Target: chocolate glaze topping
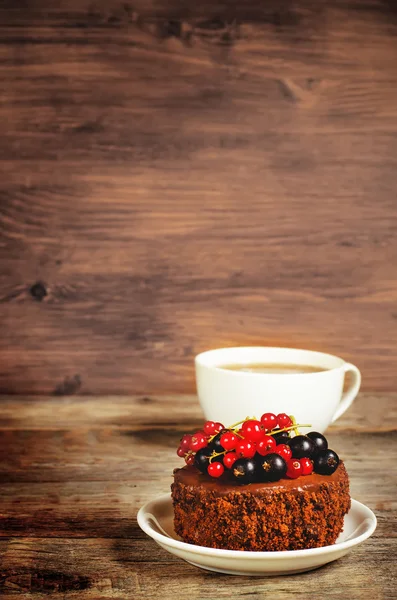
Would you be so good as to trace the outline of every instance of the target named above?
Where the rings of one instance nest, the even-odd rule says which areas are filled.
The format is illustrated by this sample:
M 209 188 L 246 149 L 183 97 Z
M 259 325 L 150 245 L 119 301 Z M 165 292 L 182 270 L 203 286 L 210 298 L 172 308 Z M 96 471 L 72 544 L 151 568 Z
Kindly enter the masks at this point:
M 322 475 L 314 473 L 294 479 L 282 479 L 276 482 L 260 483 L 253 483 L 244 485 L 238 484 L 223 476 L 219 479 L 212 478 L 208 475 L 203 474 L 193 466 L 186 466 L 180 469 L 174 469 L 174 478 L 175 482 L 194 487 L 196 490 L 198 486 L 206 490 L 211 491 L 220 496 L 233 492 L 239 493 L 246 492 L 258 494 L 262 491 L 265 494 L 271 491 L 279 492 L 284 491 L 294 492 L 309 491 L 318 488 L 323 484 L 340 481 L 345 473 L 345 469 L 342 460 L 336 470 L 332 475 Z

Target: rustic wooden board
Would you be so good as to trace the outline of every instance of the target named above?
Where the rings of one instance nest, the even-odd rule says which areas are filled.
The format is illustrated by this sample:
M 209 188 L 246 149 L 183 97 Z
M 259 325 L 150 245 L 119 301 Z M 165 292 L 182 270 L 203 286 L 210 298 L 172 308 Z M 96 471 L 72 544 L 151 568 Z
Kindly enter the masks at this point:
M 290 345 L 336 352 L 363 368 L 365 390 L 396 389 L 397 297 L 397 202 L 397 20 L 394 2 L 378 0 L 327 1 L 321 0 L 224 2 L 164 0 L 121 2 L 117 0 L 32 0 L 20 6 L 9 0 L 0 7 L 0 76 L 1 80 L 0 199 L 0 391 L 15 393 L 91 393 L 190 392 L 194 390 L 193 355 L 199 351 L 222 345 L 259 344 Z
M 348 597 L 370 600 L 390 600 L 394 599 L 393 566 L 384 556 L 395 552 L 395 540 L 372 539 L 337 562 L 310 573 L 280 578 L 259 578 L 237 577 L 206 573 L 173 557 L 150 542 L 144 545 L 126 540 L 62 540 L 13 539 L 5 542 L 0 540 L 0 550 L 5 558 L 7 566 L 0 581 L 1 599 L 27 598 L 55 598 L 70 599 L 141 598 L 166 600 L 188 594 L 190 598 L 214 600 L 214 595 L 220 598 L 264 598 L 270 596 L 279 600 L 305 599 L 309 596 L 341 600 Z
M 61 430 L 87 428 L 94 430 L 108 427 L 131 430 L 151 429 L 176 429 L 180 431 L 187 427 L 201 428 L 204 418 L 197 397 L 192 395 L 103 396 L 99 397 L 81 396 L 59 397 L 23 396 L 19 397 L 1 395 L 0 428 L 4 431 L 9 430 Z M 331 431 L 335 431 L 351 429 L 361 433 L 366 432 L 389 432 L 397 429 L 397 392 L 382 395 L 360 392 L 351 407 L 332 426 Z
M 235 597 L 288 599 L 308 597 L 341 600 L 347 597 L 368 600 L 391 600 L 395 595 L 395 563 L 397 556 L 397 517 L 396 486 L 397 436 L 396 395 L 363 394 L 347 413 L 329 430 L 327 437 L 346 462 L 351 480 L 352 495 L 372 508 L 378 517 L 378 528 L 372 537 L 341 560 L 311 573 L 281 578 L 259 579 L 231 577 L 204 572 L 172 556 L 160 548 L 138 528 L 135 513 L 143 503 L 169 490 L 172 468 L 180 462 L 174 451 L 181 432 L 196 428 L 201 421 L 196 398 L 185 396 L 113 398 L 80 398 L 0 397 L 0 595 L 2 599 L 43 600 L 49 598 L 64 600 L 144 598 L 148 600 L 164 600 L 187 595 L 198 600 Z

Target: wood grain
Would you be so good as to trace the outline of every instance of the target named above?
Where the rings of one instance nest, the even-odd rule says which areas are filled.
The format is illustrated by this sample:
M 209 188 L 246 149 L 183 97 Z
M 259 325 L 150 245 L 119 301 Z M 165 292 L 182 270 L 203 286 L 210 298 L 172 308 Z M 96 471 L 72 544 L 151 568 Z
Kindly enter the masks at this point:
M 9 397 L 0 399 L 0 594 L 2 599 L 43 600 L 49 598 L 65 600 L 144 598 L 148 600 L 170 600 L 183 594 L 198 600 L 214 600 L 214 588 L 218 598 L 262 598 L 270 596 L 276 600 L 313 597 L 338 600 L 348 597 L 369 600 L 391 600 L 395 594 L 396 527 L 397 505 L 395 496 L 397 449 L 396 394 L 378 395 L 363 394 L 327 434 L 330 443 L 344 459 L 349 471 L 353 496 L 373 509 L 378 517 L 378 526 L 373 536 L 337 562 L 310 573 L 282 578 L 239 578 L 204 572 L 172 556 L 160 548 L 138 528 L 136 513 L 141 504 L 169 490 L 172 470 L 178 463 L 175 447 L 182 432 L 196 428 L 201 418 L 196 398 L 184 396 L 146 397 Z M 379 419 L 380 410 L 387 418 Z
M 25 430 L 55 431 L 64 430 L 96 430 L 110 427 L 120 430 L 138 431 L 142 429 L 152 429 L 183 430 L 188 426 L 198 429 L 202 426 L 203 416 L 197 397 L 193 395 L 183 395 L 105 396 L 97 397 L 81 396 L 77 398 L 73 396 L 56 398 L 52 397 L 24 396 L 18 397 L 1 395 L 0 427 L 3 432 Z M 333 432 L 352 430 L 359 433 L 372 432 L 391 432 L 397 428 L 397 392 L 382 395 L 360 392 L 351 408 L 331 426 Z
M 0 542 L 0 548 L 8 563 L 0 584 L 3 598 L 7 600 L 16 598 L 46 598 L 83 599 L 116 598 L 122 600 L 129 597 L 167 600 L 186 592 L 192 598 L 213 600 L 215 588 L 217 597 L 229 598 L 231 594 L 238 598 L 263 598 L 270 595 L 278 600 L 304 599 L 321 591 L 322 597 L 340 600 L 348 596 L 370 600 L 391 600 L 394 594 L 392 571 L 392 565 L 383 559 L 387 552 L 392 553 L 395 549 L 394 540 L 386 540 L 377 545 L 375 540 L 370 540 L 350 554 L 337 562 L 310 573 L 279 578 L 248 578 L 206 573 L 171 556 L 150 542 L 145 547 L 127 540 L 75 540 L 72 544 L 66 540 L 40 540 L 27 538 Z
M 223 345 L 260 344 L 285 345 L 331 351 L 360 366 L 365 390 L 394 390 L 396 386 L 397 301 L 397 205 L 395 199 L 397 164 L 397 14 L 392 1 L 370 0 L 334 1 L 319 0 L 219 2 L 75 0 L 25 2 L 23 10 L 8 0 L 0 8 L 1 137 L 0 142 L 0 391 L 9 393 L 90 394 L 189 392 L 194 390 L 193 356 L 199 351 Z

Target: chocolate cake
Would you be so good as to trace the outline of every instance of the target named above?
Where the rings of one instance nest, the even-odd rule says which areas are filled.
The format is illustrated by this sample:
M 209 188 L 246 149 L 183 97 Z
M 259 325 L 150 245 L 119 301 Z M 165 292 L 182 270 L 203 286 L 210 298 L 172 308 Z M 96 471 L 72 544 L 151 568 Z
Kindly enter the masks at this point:
M 333 544 L 343 529 L 344 517 L 350 508 L 349 479 L 344 465 L 335 451 L 328 447 L 328 441 L 323 434 L 315 431 L 302 435 L 298 429 L 309 425 L 298 425 L 293 415 L 264 413 L 259 421 L 249 417 L 226 428 L 220 423 L 206 421 L 203 428 L 192 435 L 184 434 L 176 453 L 185 459 L 185 468 L 174 470 L 174 481 L 171 487 L 174 512 L 175 532 L 186 542 L 201 546 L 221 549 L 255 551 L 288 551 L 321 547 Z
M 171 487 L 175 519 L 175 531 L 185 542 L 213 548 L 254 551 L 278 551 L 314 548 L 333 544 L 342 530 L 344 516 L 350 508 L 349 479 L 344 465 L 341 460 L 335 472 L 328 476 L 315 473 L 293 479 L 284 479 L 274 482 L 240 485 L 226 478 L 215 479 L 200 472 L 194 465 L 174 470 L 174 482 Z

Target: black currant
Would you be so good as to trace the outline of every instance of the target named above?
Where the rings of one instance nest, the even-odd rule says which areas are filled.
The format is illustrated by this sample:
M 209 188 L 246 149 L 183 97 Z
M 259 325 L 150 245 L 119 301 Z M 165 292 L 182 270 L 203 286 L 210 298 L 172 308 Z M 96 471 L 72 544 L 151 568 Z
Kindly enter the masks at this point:
M 276 441 L 276 443 L 277 445 L 282 444 L 287 444 L 290 439 L 290 436 L 288 431 L 283 431 L 285 432 L 276 433 L 278 432 L 273 433 L 272 436 Z
M 328 446 L 328 442 L 324 435 L 318 432 L 312 431 L 307 434 L 307 438 L 308 436 L 313 442 L 315 447 L 312 455 L 313 457 L 320 453 L 321 451 L 326 450 L 327 450 Z
M 238 458 L 234 463 L 231 469 L 232 476 L 235 482 L 241 484 L 246 484 L 251 483 L 257 480 L 258 474 L 258 469 L 255 460 L 246 458 Z
M 287 470 L 287 464 L 283 457 L 276 453 L 270 453 L 264 456 L 257 455 L 257 461 L 260 481 L 266 482 L 270 482 L 277 481 L 285 477 Z
M 292 452 L 292 458 L 297 458 L 297 459 L 305 457 L 310 458 L 313 454 L 315 448 L 315 444 L 311 439 L 304 435 L 299 435 L 292 438 L 287 442 Z
M 207 447 L 205 447 L 197 451 L 194 458 L 194 463 L 193 463 L 196 468 L 203 473 L 207 473 L 207 471 L 209 463 L 209 457 L 212 453 L 212 451 Z
M 220 441 L 221 436 L 228 431 L 227 429 L 223 429 L 216 435 L 208 445 L 208 447 L 212 452 L 213 450 L 218 453 L 224 451 L 224 449 L 221 444 Z
M 326 475 L 330 475 L 335 472 L 339 464 L 340 460 L 337 454 L 331 449 L 328 449 L 321 452 L 316 456 L 314 458 L 314 471 L 319 474 Z

